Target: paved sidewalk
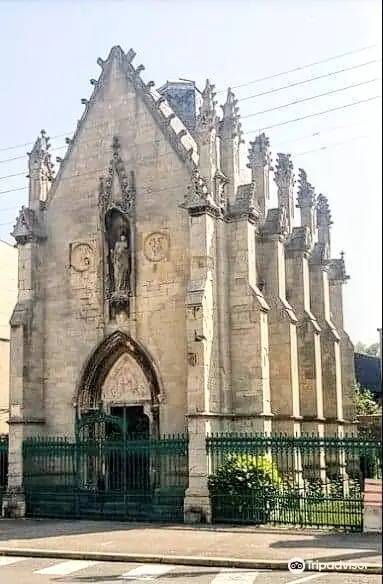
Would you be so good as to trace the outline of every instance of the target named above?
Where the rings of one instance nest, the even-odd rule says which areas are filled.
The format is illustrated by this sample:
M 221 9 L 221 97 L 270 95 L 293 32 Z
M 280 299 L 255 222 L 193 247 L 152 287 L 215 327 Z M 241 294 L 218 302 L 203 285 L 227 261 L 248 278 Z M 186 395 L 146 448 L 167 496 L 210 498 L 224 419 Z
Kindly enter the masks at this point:
M 285 561 L 297 556 L 307 560 L 316 559 L 329 562 L 350 561 L 359 563 L 382 564 L 381 536 L 373 534 L 332 534 L 315 531 L 293 530 L 221 526 L 203 526 L 199 527 L 108 522 L 42 520 L 24 519 L 22 520 L 0 520 L 0 547 L 2 553 L 12 548 L 19 550 L 32 549 L 42 551 L 71 552 L 164 556 L 169 557 L 228 558 L 240 560 Z

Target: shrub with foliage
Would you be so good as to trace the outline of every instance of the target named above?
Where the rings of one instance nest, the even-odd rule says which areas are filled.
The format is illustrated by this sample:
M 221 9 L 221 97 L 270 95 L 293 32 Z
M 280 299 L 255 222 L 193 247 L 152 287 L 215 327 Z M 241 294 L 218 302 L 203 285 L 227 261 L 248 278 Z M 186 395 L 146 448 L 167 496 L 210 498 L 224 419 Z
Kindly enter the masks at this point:
M 218 468 L 215 474 L 209 477 L 208 484 L 213 506 L 213 511 L 217 520 L 242 520 L 260 524 L 266 522 L 277 503 L 283 484 L 280 474 L 267 457 L 248 454 L 241 454 L 231 453 L 226 456 L 223 462 Z
M 335 476 L 331 477 L 330 486 L 330 495 L 333 501 L 334 500 L 340 500 L 344 498 L 344 480 L 338 472 Z
M 307 479 L 306 493 L 306 497 L 308 501 L 322 501 L 325 497 L 324 490 L 324 486 L 322 480 L 318 477 L 311 477 Z
M 381 405 L 377 403 L 372 392 L 366 388 L 361 388 L 359 384 L 353 384 L 353 400 L 355 412 L 357 417 L 361 416 L 382 415 L 382 409 Z

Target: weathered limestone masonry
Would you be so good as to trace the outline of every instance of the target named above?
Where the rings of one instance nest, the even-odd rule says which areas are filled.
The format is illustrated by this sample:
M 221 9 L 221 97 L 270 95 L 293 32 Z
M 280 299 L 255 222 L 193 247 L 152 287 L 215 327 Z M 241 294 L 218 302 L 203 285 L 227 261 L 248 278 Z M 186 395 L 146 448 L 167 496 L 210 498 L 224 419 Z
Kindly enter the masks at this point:
M 323 198 L 316 199 L 304 171 L 300 171 L 299 204 L 302 224 L 294 224 L 294 171 L 289 155 L 278 153 L 274 177 L 278 191 L 278 208 L 270 209 L 269 183 L 272 171 L 268 138 L 263 133 L 250 144 L 248 163 L 252 180 L 241 185 L 240 152 L 243 143 L 238 104 L 230 88 L 221 115 L 217 114 L 214 87 L 208 80 L 201 95 L 190 82 L 168 83 L 157 91 L 140 77 L 144 67 L 131 64 L 136 54 L 114 46 L 106 60 L 98 59 L 102 75 L 91 83 L 94 89 L 90 99 L 83 99 L 84 113 L 55 175 L 51 161 L 49 140 L 43 130 L 29 156 L 29 206 L 21 209 L 13 233 L 19 252 L 19 292 L 11 323 L 11 369 L 9 485 L 3 508 L 4 515 L 24 515 L 22 439 L 39 434 L 74 436 L 77 421 L 96 411 L 127 417 L 132 432 L 143 418 L 152 435 L 189 431 L 189 485 L 185 499 L 185 520 L 191 519 L 197 508 L 208 522 L 211 516 L 207 485 L 210 466 L 204 439 L 210 432 L 245 431 L 324 434 L 326 425 L 339 433 L 352 415 L 348 392 L 353 380 L 352 346 L 343 326 L 342 288 L 346 278 L 343 260 L 329 260 L 329 218 Z
M 322 362 L 320 336 L 321 330 L 313 313 L 310 292 L 309 258 L 311 253 L 314 234 L 314 226 L 312 213 L 311 187 L 305 180 L 305 173 L 301 169 L 300 176 L 297 206 L 301 211 L 301 227 L 295 226 L 286 244 L 286 295 L 293 308 L 298 319 L 297 328 L 298 360 L 298 370 L 302 424 L 303 433 L 313 433 L 323 437 L 324 428 L 322 370 Z
M 330 301 L 330 309 L 332 318 L 340 337 L 341 372 L 343 403 L 343 415 L 345 420 L 344 429 L 345 433 L 352 436 L 356 431 L 356 426 L 354 422 L 354 405 L 352 395 L 352 388 L 355 382 L 354 347 L 347 332 L 344 329 L 343 300 L 343 285 L 350 279 L 346 272 L 343 252 L 342 251 L 339 258 L 331 259 L 329 263 L 328 274 Z
M 331 219 L 327 199 L 320 194 L 316 202 L 318 233 L 318 240 L 315 244 L 310 260 L 310 291 L 311 299 L 321 330 L 322 375 L 323 391 L 324 415 L 328 423 L 325 430 L 331 435 L 343 431 L 343 410 L 340 351 L 340 337 L 333 322 L 330 307 L 330 301 L 328 277 L 328 261 L 330 257 L 330 230 Z M 313 203 L 315 199 L 314 190 L 312 199 Z M 306 193 L 310 190 L 304 186 Z
M 227 210 L 226 215 L 228 238 L 228 262 L 227 269 L 230 275 L 229 283 L 230 345 L 231 365 L 232 411 L 236 418 L 228 428 L 237 431 L 269 432 L 271 427 L 268 326 L 268 315 L 269 307 L 262 293 L 258 288 L 257 259 L 259 252 L 256 239 L 257 224 L 261 218 L 261 207 L 258 202 L 253 169 L 251 184 L 239 185 L 239 149 L 242 142 L 242 134 L 237 105 L 233 94 L 230 89 L 223 110 L 223 117 L 221 125 L 221 147 L 223 166 L 222 170 L 229 181 L 227 192 Z
M 262 251 L 260 255 L 260 286 L 270 307 L 269 318 L 270 387 L 271 391 L 271 408 L 274 415 L 273 429 L 278 432 L 299 435 L 301 431 L 301 421 L 299 387 L 297 325 L 298 319 L 286 297 L 286 272 L 285 243 L 293 228 L 293 181 L 292 164 L 288 155 L 278 154 L 275 178 L 278 189 L 278 208 L 268 210 L 259 239 Z M 270 166 L 267 138 L 262 136 L 254 142 L 258 147 L 259 156 L 263 158 L 266 166 Z M 266 181 L 264 200 L 268 200 L 268 181 Z

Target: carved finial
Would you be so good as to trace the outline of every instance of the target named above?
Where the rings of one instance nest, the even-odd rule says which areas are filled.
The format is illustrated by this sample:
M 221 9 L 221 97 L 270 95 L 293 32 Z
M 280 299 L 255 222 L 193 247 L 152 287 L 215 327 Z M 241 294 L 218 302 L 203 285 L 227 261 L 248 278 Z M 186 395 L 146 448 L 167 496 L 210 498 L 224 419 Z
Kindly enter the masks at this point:
M 333 223 L 331 216 L 331 213 L 327 197 L 322 194 L 319 194 L 317 200 L 316 210 L 317 220 L 317 227 L 319 228 L 324 227 L 322 228 L 330 227 Z
M 316 196 L 314 187 L 307 181 L 307 174 L 303 169 L 299 169 L 298 174 L 299 172 L 298 185 L 299 183 L 298 192 L 297 207 L 301 209 L 305 207 L 313 207 L 315 203 Z
M 97 83 L 97 80 L 92 78 L 91 80 L 90 78 L 90 84 L 93 86 L 97 85 L 98 81 Z
M 251 169 L 252 182 L 256 184 L 257 194 L 257 200 L 260 210 L 260 217 L 263 221 L 266 217 L 268 202 L 270 198 L 269 183 L 269 171 L 272 169 L 271 164 L 271 156 L 269 148 L 269 138 L 263 133 L 256 137 L 254 141 L 250 143 L 250 147 L 248 151 L 248 162 L 247 167 Z
M 136 75 L 140 75 L 145 69 L 144 65 L 140 64 L 135 70 Z
M 45 239 L 46 235 L 43 227 L 40 223 L 34 210 L 28 207 L 22 206 L 12 231 L 10 234 L 16 241 L 17 245 L 23 245 L 29 241 L 37 241 Z
M 269 148 L 270 146 L 269 138 L 263 133 L 257 136 L 253 142 L 250 142 L 250 148 L 248 152 L 248 162 L 247 166 L 251 169 L 262 166 L 271 166 L 271 156 Z
M 81 104 L 84 105 L 88 105 L 89 101 L 88 99 L 84 98 L 81 99 Z
M 126 55 L 126 57 L 125 57 L 127 62 L 130 63 L 132 62 L 136 55 L 136 52 L 131 48 Z
M 298 181 L 299 185 L 298 190 L 297 206 L 300 210 L 301 218 L 301 225 L 304 227 L 308 227 L 310 236 L 311 244 L 314 242 L 315 226 L 315 208 L 316 196 L 314 187 L 308 182 L 306 173 L 303 169 L 299 169 L 299 176 Z
M 152 80 L 150 81 L 146 84 L 145 89 L 146 91 L 150 91 L 155 85 L 155 82 Z
M 31 176 L 33 172 L 45 170 L 46 178 L 52 177 L 53 167 L 51 160 L 51 156 L 49 152 L 51 146 L 46 131 L 42 129 L 33 147 L 32 151 L 28 153 L 29 159 L 29 172 Z
M 233 111 L 233 107 L 234 109 L 238 102 L 238 100 L 234 98 L 236 97 L 229 86 L 227 94 L 227 98 L 224 106 L 222 107 L 231 108 L 231 111 Z
M 320 259 L 322 263 L 328 262 L 331 254 L 331 248 L 330 227 L 332 224 L 330 208 L 327 199 L 324 195 L 320 194 L 317 199 L 316 210 L 316 217 L 317 221 L 316 223 L 318 231 L 318 242 L 316 246 L 317 255 Z
M 239 108 L 237 107 L 238 101 L 235 96 L 230 87 L 228 90 L 227 97 L 225 104 L 221 106 L 223 111 L 222 126 L 223 131 L 227 137 L 239 137 L 241 140 L 242 134 L 242 126 L 240 122 Z
M 330 284 L 343 283 L 350 279 L 350 276 L 347 274 L 346 269 L 344 257 L 345 255 L 344 251 L 340 251 L 340 258 L 333 259 L 329 262 L 328 275 L 329 280 Z
M 190 209 L 194 207 L 199 207 L 207 205 L 215 206 L 215 203 L 212 198 L 208 188 L 205 181 L 201 176 L 199 171 L 195 169 L 192 174 L 192 180 L 191 185 L 187 187 L 187 190 L 185 194 L 185 203 L 186 207 Z
M 97 63 L 102 69 L 104 65 L 104 61 L 100 56 L 97 60 Z
M 202 93 L 202 102 L 199 115 L 197 119 L 197 129 L 201 131 L 202 130 L 209 130 L 213 129 L 216 123 L 217 119 L 216 111 L 215 107 L 217 102 L 213 100 L 217 94 L 214 92 L 215 86 L 211 84 L 207 78 L 205 87 Z
M 289 187 L 294 180 L 293 165 L 290 154 L 278 153 L 277 155 L 276 168 L 274 176 L 275 183 L 277 184 L 278 189 L 284 189 Z
M 293 230 L 294 214 L 294 191 L 293 191 L 295 182 L 294 180 L 293 165 L 290 154 L 277 153 L 276 170 L 274 176 L 274 180 L 277 186 L 278 194 L 278 207 L 281 209 L 285 209 L 286 215 L 287 232 L 289 233 Z

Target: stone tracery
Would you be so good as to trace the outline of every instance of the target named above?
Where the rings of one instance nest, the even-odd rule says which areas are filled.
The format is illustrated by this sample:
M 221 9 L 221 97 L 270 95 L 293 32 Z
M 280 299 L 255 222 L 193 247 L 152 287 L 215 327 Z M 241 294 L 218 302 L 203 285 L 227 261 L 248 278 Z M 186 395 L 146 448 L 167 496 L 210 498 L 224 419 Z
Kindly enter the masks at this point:
M 104 398 L 114 400 L 120 398 L 127 403 L 132 400 L 137 403 L 138 396 L 151 404 L 152 409 L 156 409 L 161 399 L 161 390 L 159 377 L 153 360 L 144 348 L 126 334 L 117 330 L 103 341 L 90 357 L 85 367 L 77 392 L 75 401 L 79 415 L 87 411 L 97 409 L 101 406 Z M 119 373 L 123 373 L 126 383 L 118 380 Z M 117 394 L 113 396 L 112 386 L 117 383 Z

